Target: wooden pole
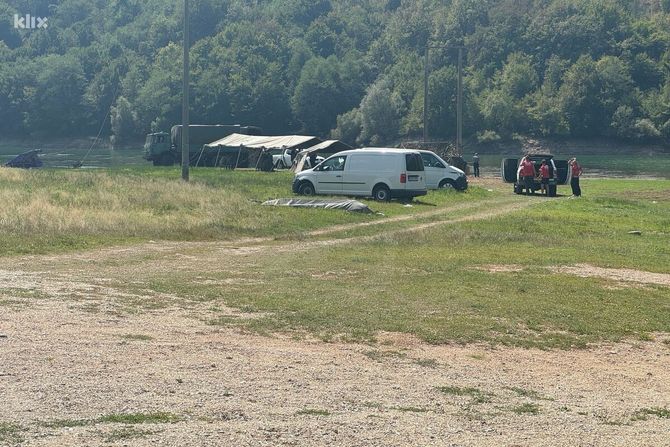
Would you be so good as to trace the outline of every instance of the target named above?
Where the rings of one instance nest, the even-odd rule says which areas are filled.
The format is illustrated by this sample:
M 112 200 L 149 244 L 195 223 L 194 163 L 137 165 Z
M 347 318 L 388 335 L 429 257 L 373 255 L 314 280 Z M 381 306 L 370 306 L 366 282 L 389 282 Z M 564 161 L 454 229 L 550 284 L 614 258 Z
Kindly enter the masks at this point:
M 190 77 L 189 54 L 190 50 L 189 27 L 189 0 L 184 0 L 183 49 L 183 91 L 182 114 L 182 169 L 182 180 L 189 182 L 190 149 L 189 138 L 189 93 Z
M 462 155 L 462 138 L 463 116 L 463 48 L 459 46 L 458 51 L 458 82 L 457 105 L 457 136 L 456 147 L 457 155 Z
M 423 113 L 423 142 L 426 143 L 428 139 L 428 74 L 429 70 L 428 66 L 429 56 L 429 46 L 426 46 L 425 50 L 424 71 L 424 90 Z

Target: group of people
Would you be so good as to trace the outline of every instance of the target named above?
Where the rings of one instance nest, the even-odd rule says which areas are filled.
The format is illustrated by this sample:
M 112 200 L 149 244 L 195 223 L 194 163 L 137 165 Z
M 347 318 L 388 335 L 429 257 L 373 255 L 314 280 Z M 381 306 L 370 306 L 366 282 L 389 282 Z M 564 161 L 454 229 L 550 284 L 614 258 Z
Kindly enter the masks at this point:
M 529 156 L 524 156 L 521 161 L 518 173 L 521 187 L 526 190 L 526 194 L 534 194 L 534 184 L 536 176 L 539 174 L 540 180 L 541 194 L 548 195 L 549 187 L 550 182 L 554 179 L 556 169 L 553 160 L 549 161 L 543 158 L 538 172 L 536 172 L 535 167 Z M 573 156 L 568 162 L 568 168 L 570 168 L 572 197 L 581 197 L 581 189 L 579 179 L 583 172 L 582 168 Z

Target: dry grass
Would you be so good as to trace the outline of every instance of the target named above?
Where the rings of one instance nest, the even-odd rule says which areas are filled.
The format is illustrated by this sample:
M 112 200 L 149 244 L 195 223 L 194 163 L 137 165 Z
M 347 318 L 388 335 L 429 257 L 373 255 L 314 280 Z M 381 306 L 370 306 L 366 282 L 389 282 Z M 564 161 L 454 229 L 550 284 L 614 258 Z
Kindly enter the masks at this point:
M 200 169 L 194 172 L 189 183 L 180 182 L 177 170 L 138 169 L 85 171 L 68 169 L 27 171 L 0 167 L 0 254 L 27 253 L 42 253 L 152 240 L 227 240 L 252 237 L 304 238 L 306 234 L 325 227 L 350 225 L 379 220 L 380 216 L 312 209 L 295 209 L 263 207 L 258 204 L 270 198 L 291 197 L 291 173 L 261 173 L 253 171 L 228 171 L 217 169 Z M 440 205 L 450 205 L 484 198 L 492 195 L 476 188 L 464 194 L 433 193 L 420 204 L 407 209 L 397 202 L 371 204 L 373 208 L 388 217 L 421 213 Z

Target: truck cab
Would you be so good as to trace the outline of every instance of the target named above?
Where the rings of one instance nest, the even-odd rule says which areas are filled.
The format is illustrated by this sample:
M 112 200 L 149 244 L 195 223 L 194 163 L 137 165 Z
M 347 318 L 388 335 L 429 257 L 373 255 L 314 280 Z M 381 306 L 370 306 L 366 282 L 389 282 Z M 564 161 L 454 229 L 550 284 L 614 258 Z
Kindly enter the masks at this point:
M 161 166 L 172 165 L 174 162 L 171 152 L 171 145 L 170 134 L 166 132 L 159 132 L 155 133 L 151 133 L 146 136 L 144 147 L 144 156 L 143 158 L 149 161 L 153 161 L 153 166 Z

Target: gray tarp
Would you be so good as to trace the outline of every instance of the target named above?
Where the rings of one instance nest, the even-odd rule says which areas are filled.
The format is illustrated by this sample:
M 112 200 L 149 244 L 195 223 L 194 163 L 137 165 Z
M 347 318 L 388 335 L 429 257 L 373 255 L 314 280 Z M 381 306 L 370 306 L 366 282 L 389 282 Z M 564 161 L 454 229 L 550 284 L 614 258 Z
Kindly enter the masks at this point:
M 283 199 L 277 199 L 266 201 L 261 205 L 270 206 L 283 206 L 309 208 L 340 209 L 352 212 L 372 213 L 372 210 L 366 205 L 355 200 L 335 200 L 313 199 L 302 199 L 287 198 Z
M 353 149 L 352 147 L 338 140 L 328 140 L 302 150 L 297 156 L 291 169 L 292 171 L 297 172 L 302 171 L 307 157 L 312 153 L 316 153 L 322 155 L 330 155 L 347 150 Z

